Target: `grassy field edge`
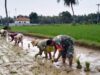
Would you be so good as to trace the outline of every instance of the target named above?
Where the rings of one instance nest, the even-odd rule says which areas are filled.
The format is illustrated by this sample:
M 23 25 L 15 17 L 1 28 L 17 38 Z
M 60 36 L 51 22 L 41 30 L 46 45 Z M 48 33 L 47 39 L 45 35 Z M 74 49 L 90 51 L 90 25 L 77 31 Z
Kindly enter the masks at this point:
M 84 47 L 98 50 L 99 48 L 100 50 L 100 44 L 96 42 L 90 42 L 86 40 L 75 40 L 75 45 Z M 30 33 L 24 33 L 22 32 L 24 35 L 32 37 L 37 37 L 42 39 L 45 38 L 53 38 L 53 36 L 47 36 L 42 34 Z

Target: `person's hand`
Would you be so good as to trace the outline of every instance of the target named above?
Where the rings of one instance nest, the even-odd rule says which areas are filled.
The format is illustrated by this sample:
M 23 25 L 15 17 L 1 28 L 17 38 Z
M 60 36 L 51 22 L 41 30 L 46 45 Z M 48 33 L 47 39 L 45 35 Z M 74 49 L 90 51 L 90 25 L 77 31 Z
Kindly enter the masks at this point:
M 59 59 L 54 59 L 54 62 L 57 62 L 58 60 Z
M 56 49 L 59 51 L 60 51 L 64 50 L 61 48 Z

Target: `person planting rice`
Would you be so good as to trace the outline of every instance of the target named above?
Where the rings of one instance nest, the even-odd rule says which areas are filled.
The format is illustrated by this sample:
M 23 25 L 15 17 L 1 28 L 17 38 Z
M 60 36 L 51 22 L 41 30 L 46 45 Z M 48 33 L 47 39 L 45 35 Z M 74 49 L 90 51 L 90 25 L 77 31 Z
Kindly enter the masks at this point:
M 38 55 L 42 55 L 43 51 L 45 54 L 45 58 L 49 58 L 48 57 L 47 53 L 49 53 L 49 57 L 51 60 L 51 52 L 53 48 L 51 48 L 53 47 L 48 45 L 50 45 L 50 41 L 49 43 L 50 39 L 44 39 L 42 40 L 34 40 L 31 42 L 33 46 L 37 46 L 39 48 L 39 52 L 35 55 L 35 59 Z
M 7 30 L 3 29 L 0 30 L 1 37 L 6 37 Z
M 19 45 L 17 44 L 21 43 L 23 47 L 23 34 L 19 33 L 10 33 L 7 35 L 11 37 L 11 41 L 15 40 L 13 41 L 15 41 L 15 45 Z
M 68 58 L 69 62 L 69 66 L 71 67 L 72 66 L 73 56 L 74 52 L 74 48 L 72 47 L 74 47 L 74 43 L 71 37 L 70 37 L 66 35 L 59 35 L 55 37 L 51 40 L 51 45 L 54 45 L 55 47 L 55 49 L 53 57 L 55 57 L 55 54 L 58 49 L 59 52 L 58 57 L 55 59 L 54 60 L 56 63 L 60 57 L 61 55 L 62 57 L 62 61 L 64 65 L 66 62 L 66 58 Z
M 23 34 L 19 33 L 14 37 L 15 43 L 15 45 L 18 45 L 20 42 L 23 47 Z

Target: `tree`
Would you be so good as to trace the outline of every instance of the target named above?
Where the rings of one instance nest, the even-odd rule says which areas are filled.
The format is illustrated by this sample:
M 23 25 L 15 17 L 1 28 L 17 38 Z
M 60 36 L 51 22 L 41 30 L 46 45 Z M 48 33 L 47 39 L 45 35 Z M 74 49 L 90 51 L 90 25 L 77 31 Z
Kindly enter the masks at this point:
M 74 14 L 75 16 L 73 6 L 74 5 L 78 3 L 78 0 L 64 0 L 64 5 L 69 6 L 71 6 L 72 11 L 73 15 L 73 22 L 75 22 L 75 21 Z M 62 0 L 57 0 L 59 2 Z
M 71 23 L 72 22 L 72 18 L 71 14 L 67 11 L 65 11 L 61 13 L 60 12 L 59 16 L 62 23 Z
M 5 25 L 4 29 L 9 29 L 8 17 L 7 5 L 7 0 L 5 0 L 5 7 L 6 19 L 7 19 L 6 22 L 6 27 Z
M 37 13 L 32 12 L 29 16 L 31 24 L 32 23 L 38 23 L 38 17 Z
M 94 14 L 96 13 L 92 13 L 87 15 L 89 16 L 87 17 L 89 22 L 92 23 L 98 23 L 100 20 L 100 19 L 98 19 L 98 22 L 97 19 L 97 15 L 99 18 L 98 14 L 99 13 Z

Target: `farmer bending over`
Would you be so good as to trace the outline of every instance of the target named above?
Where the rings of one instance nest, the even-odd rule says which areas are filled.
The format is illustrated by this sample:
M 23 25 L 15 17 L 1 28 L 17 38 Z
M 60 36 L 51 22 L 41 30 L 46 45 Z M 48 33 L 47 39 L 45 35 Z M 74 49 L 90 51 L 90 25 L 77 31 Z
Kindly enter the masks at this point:
M 47 53 L 49 53 L 49 57 L 51 60 L 51 52 L 53 48 L 51 47 L 53 46 L 49 46 L 50 42 L 48 41 L 52 41 L 48 39 L 44 39 L 42 40 L 34 40 L 31 42 L 33 46 L 37 46 L 39 48 L 39 52 L 35 55 L 35 59 L 38 55 L 42 55 L 42 54 L 44 50 L 45 56 L 45 58 L 49 58 L 48 57 Z
M 17 44 L 21 43 L 23 47 L 23 34 L 19 33 L 10 33 L 7 35 L 11 37 L 11 41 L 15 40 L 13 41 L 15 41 L 15 45 L 19 45 Z
M 54 45 L 55 47 L 54 55 L 53 55 L 55 58 L 55 54 L 58 49 L 59 52 L 58 57 L 55 59 L 54 60 L 56 63 L 60 57 L 61 56 L 62 56 L 62 60 L 63 64 L 67 63 L 64 61 L 66 61 L 66 57 L 67 57 L 69 61 L 69 65 L 71 68 L 73 59 L 74 47 L 73 49 L 74 44 L 72 38 L 66 35 L 59 35 L 55 37 L 52 39 L 51 45 Z

